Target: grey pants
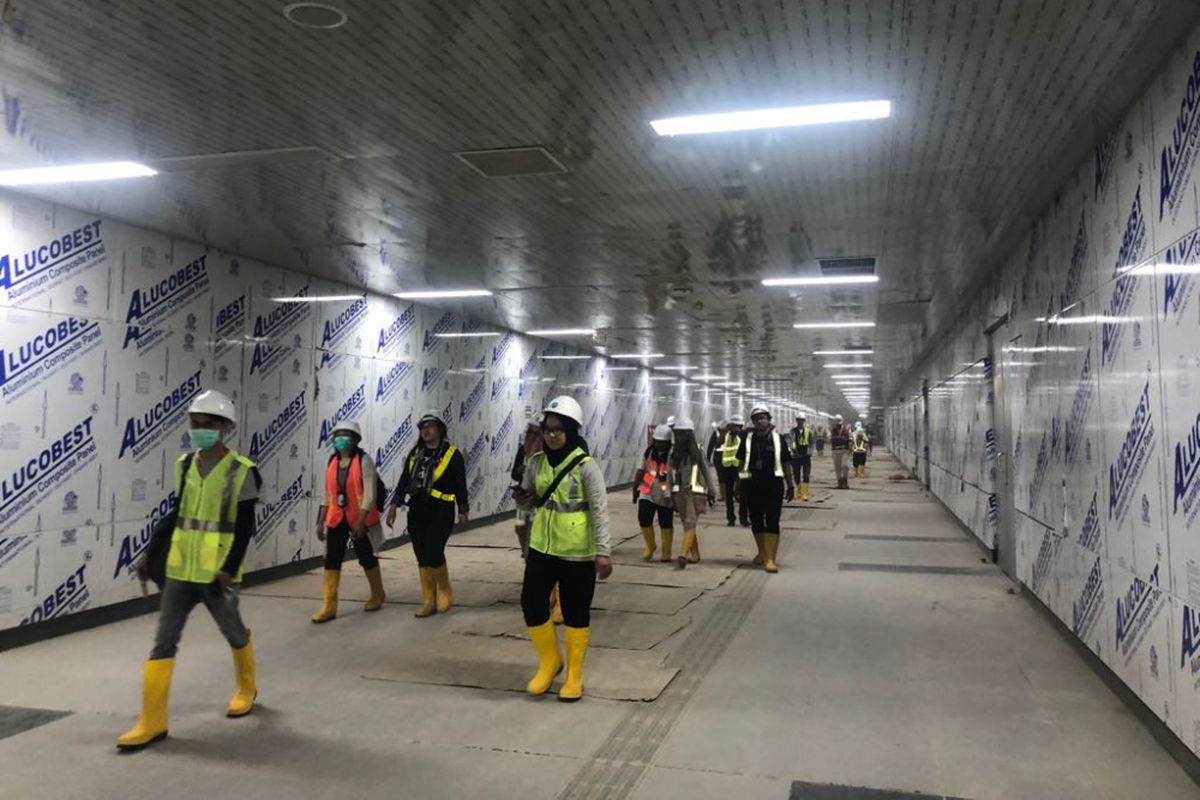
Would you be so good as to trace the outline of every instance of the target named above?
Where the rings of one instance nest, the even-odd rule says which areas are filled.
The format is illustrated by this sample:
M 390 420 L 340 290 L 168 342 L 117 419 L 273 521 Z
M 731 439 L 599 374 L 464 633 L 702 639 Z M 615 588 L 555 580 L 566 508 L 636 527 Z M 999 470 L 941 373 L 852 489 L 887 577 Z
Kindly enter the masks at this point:
M 838 479 L 848 478 L 849 474 L 849 466 L 847 463 L 847 458 L 848 451 L 835 449 L 833 452 L 833 457 L 835 474 Z
M 241 649 L 248 644 L 250 635 L 241 618 L 238 608 L 237 590 L 233 587 L 223 588 L 218 584 L 200 584 L 167 579 L 162 591 L 160 616 L 153 649 L 150 656 L 151 660 L 174 658 L 176 654 L 183 629 L 193 608 L 201 602 L 205 605 L 232 649 Z

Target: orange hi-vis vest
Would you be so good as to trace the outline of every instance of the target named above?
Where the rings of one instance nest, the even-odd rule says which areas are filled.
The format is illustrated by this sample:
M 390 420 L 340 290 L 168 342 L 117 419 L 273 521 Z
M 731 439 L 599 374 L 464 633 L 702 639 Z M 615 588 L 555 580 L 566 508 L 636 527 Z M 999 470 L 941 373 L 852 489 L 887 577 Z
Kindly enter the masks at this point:
M 332 503 L 327 509 L 325 524 L 331 528 L 338 527 L 345 519 L 350 526 L 358 524 L 362 509 L 363 477 L 360 457 L 356 454 L 351 460 L 345 486 L 346 504 L 343 509 Z M 326 480 L 326 497 L 337 498 L 341 492 L 338 483 L 338 470 L 340 458 L 331 458 L 327 467 Z M 367 511 L 365 527 L 372 527 L 379 523 L 381 516 L 377 506 L 373 503 Z
M 643 497 L 649 498 L 652 493 L 653 484 L 657 480 L 665 491 L 668 478 L 668 463 L 660 462 L 652 457 L 647 457 L 645 464 L 640 492 Z

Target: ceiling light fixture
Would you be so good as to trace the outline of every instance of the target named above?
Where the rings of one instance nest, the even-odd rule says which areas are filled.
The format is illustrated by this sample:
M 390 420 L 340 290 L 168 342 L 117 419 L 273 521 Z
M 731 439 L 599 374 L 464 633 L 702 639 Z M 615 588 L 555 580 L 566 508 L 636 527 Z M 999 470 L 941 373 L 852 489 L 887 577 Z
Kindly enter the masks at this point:
M 797 323 L 793 324 L 793 328 L 798 329 L 826 329 L 849 328 L 870 328 L 875 327 L 876 322 L 820 322 L 816 323 Z
M 158 174 L 156 170 L 139 163 L 127 161 L 83 164 L 0 170 L 0 186 L 17 186 L 70 183 L 154 176 Z
M 596 332 L 594 329 L 578 328 L 564 328 L 562 329 L 544 329 L 530 330 L 526 332 L 527 335 L 544 337 L 559 336 L 594 336 Z
M 500 332 L 488 331 L 480 331 L 476 332 L 446 333 L 440 333 L 434 334 L 435 338 L 473 338 L 498 337 L 504 335 Z
M 707 374 L 705 375 L 697 376 L 695 380 L 714 381 L 724 381 L 728 379 L 727 376 L 716 375 L 712 374 Z
M 638 371 L 640 368 L 632 366 L 604 366 L 605 371 Z
M 612 354 L 608 357 L 615 359 L 656 359 L 665 357 L 665 354 L 661 353 L 648 353 L 644 354 L 636 353 L 623 353 L 621 354 Z
M 651 126 L 659 136 L 668 136 L 769 129 L 831 123 L 882 119 L 891 116 L 891 103 L 888 99 L 769 108 L 743 111 L 665 118 L 651 121 Z
M 357 294 L 353 295 L 304 296 L 278 297 L 269 298 L 274 302 L 281 303 L 299 303 L 351 301 L 364 298 L 364 294 Z
M 659 366 L 655 368 L 664 371 L 687 371 L 696 369 L 698 367 L 681 365 L 671 365 L 667 366 Z
M 860 355 L 873 355 L 874 349 L 845 349 L 843 350 L 820 350 L 814 351 L 814 355 L 823 356 Z
M 869 363 L 831 362 L 823 364 L 823 366 L 828 369 L 868 369 L 873 367 L 873 364 Z
M 880 278 L 876 275 L 844 275 L 840 276 L 775 278 L 763 279 L 760 283 L 765 287 L 794 287 L 840 285 L 861 284 L 870 284 L 877 283 Z
M 471 298 L 492 296 L 492 291 L 484 289 L 463 289 L 459 290 L 423 290 L 398 292 L 393 295 L 399 299 L 411 300 L 434 299 L 448 299 Z
M 540 359 L 547 360 L 589 360 L 593 356 L 585 355 L 542 355 Z
M 677 381 L 678 378 L 671 376 L 652 376 L 648 378 L 649 381 L 654 382 Z

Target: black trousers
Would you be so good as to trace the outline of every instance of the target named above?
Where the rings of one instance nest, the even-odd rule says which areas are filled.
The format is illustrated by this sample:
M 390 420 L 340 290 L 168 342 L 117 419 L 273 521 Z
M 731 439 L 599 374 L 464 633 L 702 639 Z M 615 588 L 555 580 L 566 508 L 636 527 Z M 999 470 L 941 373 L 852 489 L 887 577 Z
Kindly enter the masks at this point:
M 334 528 L 326 528 L 326 551 L 324 568 L 328 570 L 340 570 L 345 557 L 351 531 L 349 525 L 344 522 Z M 361 539 L 354 540 L 353 549 L 361 566 L 365 569 L 372 569 L 378 566 L 378 560 L 368 537 L 364 535 Z
M 438 568 L 445 564 L 445 548 L 456 519 L 456 504 L 424 495 L 410 498 L 407 519 L 409 536 L 419 567 Z
M 674 511 L 673 507 L 658 506 L 648 499 L 640 499 L 637 508 L 639 526 L 643 528 L 652 527 L 656 515 L 660 528 L 666 529 L 673 528 Z
M 865 466 L 867 459 L 867 453 L 863 452 L 852 452 L 852 463 L 854 467 Z
M 780 519 L 785 491 L 784 479 L 771 477 L 743 481 L 741 488 L 742 496 L 749 504 L 749 514 L 753 533 L 780 533 Z
M 539 627 L 550 620 L 550 594 L 555 584 L 559 586 L 559 595 L 565 626 L 575 628 L 586 628 L 590 626 L 590 609 L 594 595 L 596 582 L 595 562 L 591 560 L 585 561 L 570 561 L 551 556 L 530 548 L 525 563 L 525 570 L 521 601 L 523 613 L 527 627 Z
M 812 465 L 811 455 L 806 455 L 802 456 L 797 456 L 793 461 L 793 471 L 795 480 L 799 480 L 806 483 L 810 481 Z
M 731 523 L 735 521 L 734 502 L 735 488 L 739 479 L 738 469 L 734 467 L 721 467 L 718 474 L 722 484 L 722 489 L 725 499 L 727 521 Z M 736 519 L 744 523 L 748 521 L 748 514 L 746 499 L 743 495 L 738 502 Z

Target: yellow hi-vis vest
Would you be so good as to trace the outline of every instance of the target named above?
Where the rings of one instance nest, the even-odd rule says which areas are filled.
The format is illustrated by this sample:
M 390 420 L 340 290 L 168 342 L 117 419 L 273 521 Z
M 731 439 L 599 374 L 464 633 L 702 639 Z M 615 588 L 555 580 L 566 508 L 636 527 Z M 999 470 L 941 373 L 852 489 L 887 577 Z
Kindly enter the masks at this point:
M 727 433 L 723 445 L 720 449 L 722 466 L 728 468 L 738 466 L 737 452 L 740 446 L 740 436 L 732 433 Z
M 799 434 L 796 438 L 796 446 L 810 447 L 812 443 L 812 430 L 809 426 L 805 425 L 801 430 Z
M 594 526 L 589 504 L 584 491 L 582 472 L 583 465 L 593 459 L 586 456 L 558 484 L 554 492 L 541 507 L 536 509 L 530 536 L 530 547 L 547 555 L 571 559 L 595 558 L 596 552 Z M 558 474 L 584 452 L 578 447 L 564 458 L 557 468 L 550 465 L 544 452 L 534 454 L 530 459 L 536 459 L 535 493 L 541 498 Z
M 784 473 L 781 456 L 782 450 L 782 444 L 781 437 L 777 429 L 772 428 L 771 433 L 774 449 L 774 475 L 779 478 L 784 478 Z M 740 476 L 743 480 L 751 478 L 752 451 L 755 434 L 751 432 L 746 435 L 745 446 L 745 452 Z
M 191 583 L 208 584 L 214 581 L 233 545 L 238 502 L 243 486 L 256 464 L 231 449 L 206 476 L 201 478 L 195 456 L 185 476 L 182 465 L 187 456 L 182 454 L 175 464 L 176 485 L 182 493 L 182 501 L 166 564 L 166 576 L 170 579 Z M 241 581 L 242 571 L 240 567 L 234 581 Z
M 450 445 L 438 464 L 435 468 L 431 479 L 429 493 L 431 497 L 452 503 L 456 501 L 456 494 L 442 492 L 432 487 L 441 479 L 447 470 L 452 458 L 457 451 L 455 446 Z M 412 452 L 408 460 L 407 471 L 412 477 L 422 445 L 418 445 Z
M 707 487 L 700 479 L 700 465 L 693 465 L 691 470 L 690 491 L 699 494 L 705 494 L 709 491 Z M 679 493 L 681 490 L 678 472 L 676 472 L 672 489 L 672 493 Z

